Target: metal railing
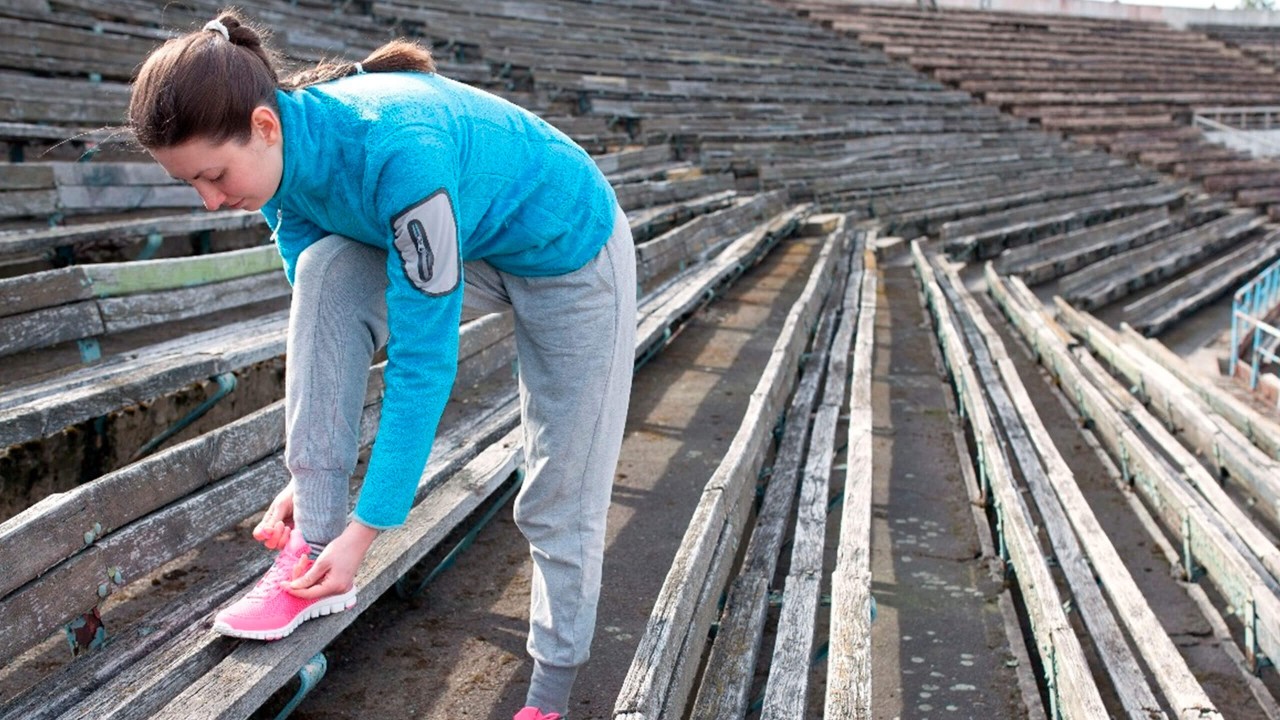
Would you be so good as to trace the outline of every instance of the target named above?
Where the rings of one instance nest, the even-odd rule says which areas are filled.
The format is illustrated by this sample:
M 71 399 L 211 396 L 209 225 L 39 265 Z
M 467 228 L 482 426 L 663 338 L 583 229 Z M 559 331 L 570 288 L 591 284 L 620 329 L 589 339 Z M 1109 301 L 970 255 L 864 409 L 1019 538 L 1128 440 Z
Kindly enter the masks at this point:
M 1280 131 L 1280 108 L 1272 107 L 1256 108 L 1211 108 L 1197 110 L 1192 123 L 1207 134 L 1218 134 L 1222 139 L 1210 139 L 1240 150 L 1245 150 L 1254 155 L 1270 157 L 1280 156 L 1280 139 L 1274 139 L 1268 135 L 1261 135 L 1260 132 L 1272 133 Z M 1233 126 L 1222 121 L 1234 118 L 1240 122 Z
M 1194 108 L 1194 115 L 1197 120 L 1202 118 L 1225 125 L 1238 130 L 1280 130 L 1280 106 L 1244 106 L 1224 107 L 1200 107 Z
M 1280 329 L 1265 321 L 1280 303 L 1280 260 L 1277 260 L 1236 292 L 1233 298 L 1232 317 L 1231 351 L 1229 372 L 1234 378 L 1237 362 L 1246 356 L 1251 364 L 1250 387 L 1256 389 L 1262 362 L 1280 362 L 1277 352 L 1280 347 Z M 1247 343 L 1250 347 L 1242 354 L 1242 345 Z

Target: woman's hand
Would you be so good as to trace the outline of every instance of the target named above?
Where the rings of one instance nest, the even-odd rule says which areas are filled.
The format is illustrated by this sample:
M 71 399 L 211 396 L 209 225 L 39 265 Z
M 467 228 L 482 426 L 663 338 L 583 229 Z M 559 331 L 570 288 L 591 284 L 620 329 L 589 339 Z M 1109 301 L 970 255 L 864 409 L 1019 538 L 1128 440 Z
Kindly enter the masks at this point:
M 291 481 L 273 500 L 262 518 L 252 532 L 254 539 L 263 543 L 269 550 L 282 550 L 288 542 L 290 531 L 293 525 L 294 489 Z
M 354 585 L 354 578 L 369 548 L 380 532 L 353 520 L 339 537 L 330 542 L 306 572 L 286 586 L 286 590 L 294 596 L 305 599 L 311 599 L 341 594 L 350 590 Z

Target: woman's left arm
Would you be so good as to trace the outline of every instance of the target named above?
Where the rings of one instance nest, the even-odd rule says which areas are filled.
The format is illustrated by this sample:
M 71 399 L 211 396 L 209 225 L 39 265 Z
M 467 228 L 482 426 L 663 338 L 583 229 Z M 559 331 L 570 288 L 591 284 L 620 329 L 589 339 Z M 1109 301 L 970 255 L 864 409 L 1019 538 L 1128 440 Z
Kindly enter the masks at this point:
M 384 163 L 380 164 L 374 201 L 387 234 L 387 301 L 389 334 L 380 425 L 353 518 L 372 528 L 385 530 L 403 523 L 410 509 L 456 374 L 463 289 L 463 272 L 457 201 L 458 176 L 456 152 L 451 138 L 437 131 L 402 131 L 380 145 Z
M 456 372 L 463 288 L 462 261 L 455 199 L 458 185 L 456 155 L 449 137 L 431 132 L 415 132 L 381 150 L 385 160 L 378 172 L 373 204 L 387 233 L 387 314 L 389 335 L 379 427 L 356 506 L 346 530 L 321 553 L 313 566 L 293 583 L 289 591 L 300 597 L 321 597 L 350 590 L 361 563 L 378 532 L 403 525 L 411 509 Z

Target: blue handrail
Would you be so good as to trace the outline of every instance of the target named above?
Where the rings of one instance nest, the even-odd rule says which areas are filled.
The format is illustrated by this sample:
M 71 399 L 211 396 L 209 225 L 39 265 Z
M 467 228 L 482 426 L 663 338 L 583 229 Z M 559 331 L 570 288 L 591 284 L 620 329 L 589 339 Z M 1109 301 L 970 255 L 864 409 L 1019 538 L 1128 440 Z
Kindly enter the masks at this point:
M 1280 360 L 1275 353 L 1280 346 L 1280 330 L 1266 322 L 1266 318 L 1280 305 L 1280 260 L 1277 260 L 1235 293 L 1233 300 L 1231 346 L 1229 373 L 1234 377 L 1237 362 L 1241 357 L 1242 343 L 1249 342 L 1250 346 L 1244 355 L 1249 358 L 1251 365 L 1250 388 L 1256 388 L 1262 361 L 1274 362 Z

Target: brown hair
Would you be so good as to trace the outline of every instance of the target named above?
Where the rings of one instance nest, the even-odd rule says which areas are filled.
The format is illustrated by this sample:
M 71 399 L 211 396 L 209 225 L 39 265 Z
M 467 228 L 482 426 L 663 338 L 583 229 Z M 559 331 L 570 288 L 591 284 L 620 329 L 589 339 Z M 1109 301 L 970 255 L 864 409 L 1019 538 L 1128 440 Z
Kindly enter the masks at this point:
M 243 142 L 250 136 L 250 117 L 255 108 L 264 105 L 278 111 L 275 90 L 292 90 L 363 72 L 434 72 L 435 65 L 429 50 L 411 41 L 397 39 L 378 48 L 361 62 L 325 62 L 280 79 L 281 57 L 266 45 L 267 32 L 248 23 L 238 11 L 231 7 L 221 12 L 215 22 L 228 30 L 226 39 L 215 25 L 171 39 L 151 53 L 139 69 L 133 83 L 127 121 L 138 143 L 145 148 L 168 148 L 198 137 L 216 143 L 232 140 Z

